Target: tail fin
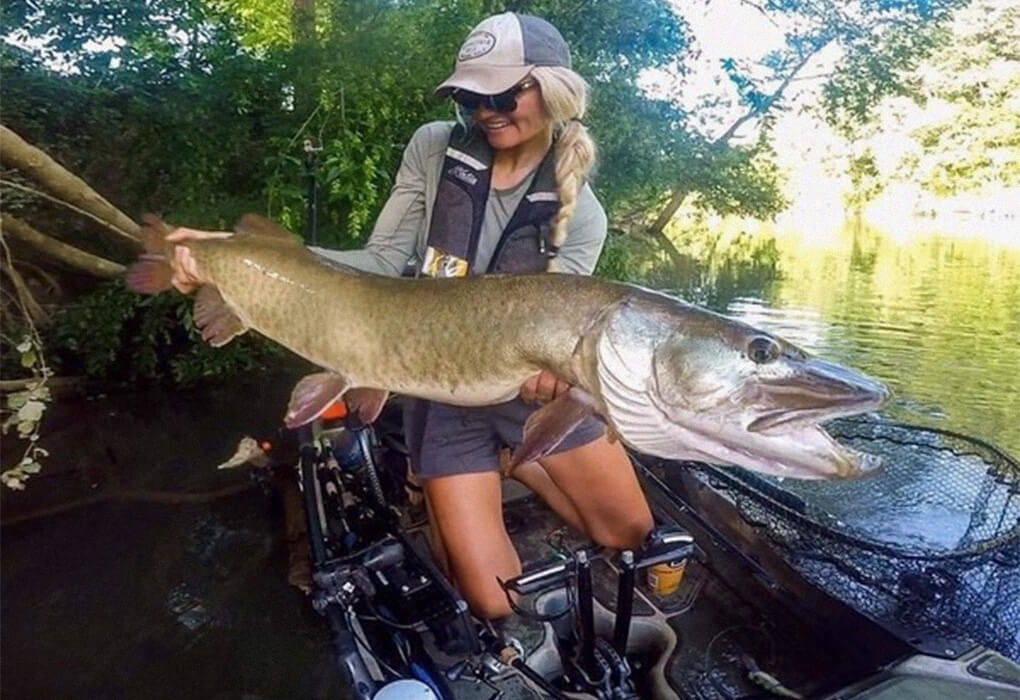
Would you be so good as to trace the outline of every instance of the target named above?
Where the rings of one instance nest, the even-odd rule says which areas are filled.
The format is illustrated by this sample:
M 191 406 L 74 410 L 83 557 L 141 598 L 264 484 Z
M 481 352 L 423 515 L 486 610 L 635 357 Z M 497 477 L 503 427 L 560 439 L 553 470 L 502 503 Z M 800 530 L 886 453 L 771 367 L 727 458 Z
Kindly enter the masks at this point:
M 166 235 L 170 233 L 170 229 L 160 218 L 153 214 L 145 214 L 142 218 L 143 223 L 140 232 L 145 252 L 140 255 L 138 261 L 129 267 L 125 276 L 125 285 L 132 292 L 154 295 L 169 290 L 171 286 L 172 270 L 169 254 L 173 246 L 165 241 Z

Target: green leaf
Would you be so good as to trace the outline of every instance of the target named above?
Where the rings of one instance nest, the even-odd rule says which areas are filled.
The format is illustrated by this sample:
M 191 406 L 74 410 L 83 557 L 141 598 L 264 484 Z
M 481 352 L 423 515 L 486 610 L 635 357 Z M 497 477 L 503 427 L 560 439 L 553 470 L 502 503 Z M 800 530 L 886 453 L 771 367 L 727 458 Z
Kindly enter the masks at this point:
M 34 350 L 30 349 L 22 352 L 20 360 L 22 368 L 30 368 L 36 365 L 38 358 Z
M 26 459 L 21 462 L 17 467 L 23 472 L 29 474 L 36 474 L 40 472 L 42 468 L 38 462 Z

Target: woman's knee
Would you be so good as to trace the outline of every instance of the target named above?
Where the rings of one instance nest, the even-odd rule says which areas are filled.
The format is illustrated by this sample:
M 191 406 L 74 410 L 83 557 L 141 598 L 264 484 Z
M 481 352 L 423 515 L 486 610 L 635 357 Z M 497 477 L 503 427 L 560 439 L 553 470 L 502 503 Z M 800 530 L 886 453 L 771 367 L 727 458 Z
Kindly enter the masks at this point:
M 600 546 L 618 550 L 627 549 L 633 550 L 640 548 L 649 532 L 653 529 L 654 523 L 650 512 L 639 512 L 620 518 L 611 518 L 588 524 L 589 535 Z

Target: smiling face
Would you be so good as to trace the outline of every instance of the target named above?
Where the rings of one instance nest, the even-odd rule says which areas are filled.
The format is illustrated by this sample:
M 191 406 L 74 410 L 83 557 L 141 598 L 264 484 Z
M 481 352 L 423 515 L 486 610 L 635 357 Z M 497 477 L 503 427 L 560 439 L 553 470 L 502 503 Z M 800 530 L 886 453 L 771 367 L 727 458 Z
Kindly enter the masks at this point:
M 516 94 L 516 109 L 509 113 L 496 111 L 485 105 L 478 106 L 474 111 L 472 117 L 475 123 L 484 133 L 490 146 L 496 150 L 507 150 L 523 146 L 535 139 L 544 139 L 549 126 L 550 120 L 542 101 L 541 89 L 533 79 L 528 81 L 532 84 Z

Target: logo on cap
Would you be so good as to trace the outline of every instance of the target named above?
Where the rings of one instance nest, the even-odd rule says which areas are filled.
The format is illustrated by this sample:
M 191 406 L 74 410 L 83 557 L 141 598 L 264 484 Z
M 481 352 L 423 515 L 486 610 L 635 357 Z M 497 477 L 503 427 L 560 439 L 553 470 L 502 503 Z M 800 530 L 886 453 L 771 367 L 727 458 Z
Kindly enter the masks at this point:
M 492 34 L 484 30 L 473 33 L 466 39 L 461 48 L 458 55 L 458 61 L 464 61 L 474 59 L 484 55 L 491 51 L 494 47 L 496 42 L 496 37 Z

